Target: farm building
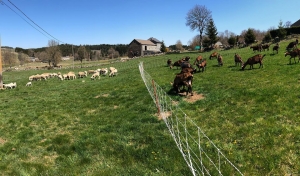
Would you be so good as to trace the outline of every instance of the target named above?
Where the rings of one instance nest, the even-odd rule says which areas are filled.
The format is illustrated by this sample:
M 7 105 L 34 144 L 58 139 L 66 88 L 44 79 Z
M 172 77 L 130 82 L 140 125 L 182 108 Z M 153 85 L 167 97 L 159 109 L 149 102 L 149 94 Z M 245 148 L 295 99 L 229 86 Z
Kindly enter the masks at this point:
M 160 51 L 162 42 L 152 37 L 147 40 L 134 39 L 129 45 L 128 54 L 128 56 L 129 58 L 142 56 L 146 55 L 150 55 L 162 52 Z
M 299 27 L 300 25 L 300 20 L 297 21 L 290 26 L 292 27 Z

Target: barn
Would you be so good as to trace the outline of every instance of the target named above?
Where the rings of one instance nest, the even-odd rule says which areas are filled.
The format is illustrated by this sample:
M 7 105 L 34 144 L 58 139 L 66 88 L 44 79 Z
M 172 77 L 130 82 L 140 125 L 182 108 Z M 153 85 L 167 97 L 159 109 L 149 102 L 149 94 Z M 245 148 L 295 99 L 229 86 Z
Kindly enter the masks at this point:
M 128 51 L 128 56 L 129 58 L 142 56 L 156 54 L 162 52 L 160 51 L 162 42 L 161 42 L 155 38 L 152 37 L 147 40 L 135 39 L 131 40 L 133 41 L 129 44 Z

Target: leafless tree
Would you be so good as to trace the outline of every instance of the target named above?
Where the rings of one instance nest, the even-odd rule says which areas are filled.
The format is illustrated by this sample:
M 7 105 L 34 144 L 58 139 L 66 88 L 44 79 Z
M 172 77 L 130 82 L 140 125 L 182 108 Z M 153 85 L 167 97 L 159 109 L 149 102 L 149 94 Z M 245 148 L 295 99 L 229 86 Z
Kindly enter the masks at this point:
M 112 47 L 108 50 L 108 57 L 112 59 L 115 58 L 119 57 L 119 52 L 117 51 Z
M 210 19 L 212 18 L 211 13 L 210 9 L 209 11 L 205 6 L 198 5 L 194 5 L 196 6 L 188 12 L 186 18 L 186 26 L 188 26 L 193 30 L 197 29 L 198 30 L 200 34 L 199 36 L 200 38 L 199 43 L 202 50 L 202 35 L 206 28 Z
M 20 65 L 24 65 L 24 64 L 29 62 L 28 55 L 25 54 L 21 52 L 18 53 L 18 58 Z
M 287 21 L 284 26 L 286 27 L 284 28 L 290 28 L 292 24 L 291 21 Z
M 180 51 L 184 51 L 183 50 L 182 42 L 179 40 L 177 40 L 176 45 L 176 49 Z
M 36 58 L 40 59 L 39 60 L 39 61 L 44 62 L 48 62 L 49 64 L 49 60 L 50 60 L 46 51 L 41 51 L 43 52 L 39 52 L 35 53 Z
M 60 44 L 56 41 L 54 40 L 49 40 L 48 43 L 48 48 L 46 48 L 46 52 L 48 56 L 48 62 L 50 67 L 51 63 L 52 63 L 52 64 L 55 68 L 61 60 L 62 55 L 58 45 Z
M 16 65 L 20 63 L 19 62 L 16 54 L 15 54 L 9 50 L 4 50 L 3 54 L 2 58 L 3 56 L 3 61 L 5 65 L 8 65 L 11 69 L 11 67 Z
M 82 62 L 85 58 L 86 60 L 87 55 L 88 57 L 86 49 L 84 46 L 80 46 L 78 49 L 77 53 L 78 59 L 79 61 L 80 59 L 81 65 L 82 67 Z

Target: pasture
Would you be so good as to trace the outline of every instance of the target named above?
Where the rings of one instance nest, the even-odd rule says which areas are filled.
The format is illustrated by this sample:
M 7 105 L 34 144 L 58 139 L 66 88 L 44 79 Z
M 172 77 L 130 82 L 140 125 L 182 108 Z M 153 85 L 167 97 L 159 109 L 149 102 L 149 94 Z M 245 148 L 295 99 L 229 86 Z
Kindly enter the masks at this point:
M 300 174 L 300 118 L 300 114 L 298 108 L 300 104 L 300 63 L 289 64 L 289 56 L 284 56 L 285 48 L 289 41 L 281 41 L 278 54 L 273 54 L 272 50 L 260 52 L 266 55 L 263 60 L 263 68 L 258 68 L 259 64 L 254 65 L 254 69 L 250 70 L 249 64 L 242 72 L 240 66 L 235 66 L 234 59 L 234 53 L 240 54 L 244 62 L 250 57 L 256 54 L 250 48 L 234 49 L 219 52 L 223 58 L 224 65 L 219 67 L 216 58 L 209 59 L 210 52 L 202 53 L 187 53 L 165 55 L 135 59 L 125 62 L 112 62 L 88 68 L 82 68 L 54 70 L 34 70 L 3 72 L 4 83 L 17 82 L 17 88 L 0 91 L 1 100 L 0 107 L 0 175 L 183 175 L 192 175 L 187 165 L 176 146 L 163 121 L 159 120 L 156 114 L 157 110 L 141 78 L 137 65 L 142 61 L 145 69 L 157 83 L 167 92 L 172 88 L 170 84 L 180 69 L 169 69 L 166 62 L 170 58 L 173 62 L 188 55 L 192 64 L 196 57 L 200 54 L 207 60 L 206 70 L 202 73 L 194 73 L 193 90 L 196 94 L 202 94 L 204 98 L 193 103 L 185 101 L 185 97 L 172 94 L 170 96 L 180 107 L 206 134 L 237 167 L 245 175 L 277 175 Z M 66 73 L 71 70 L 75 72 L 94 69 L 112 66 L 118 69 L 118 75 L 114 77 L 101 76 L 100 80 L 91 80 L 90 77 L 63 81 L 53 78 L 46 81 L 33 81 L 30 87 L 25 86 L 30 75 L 47 72 L 57 72 Z

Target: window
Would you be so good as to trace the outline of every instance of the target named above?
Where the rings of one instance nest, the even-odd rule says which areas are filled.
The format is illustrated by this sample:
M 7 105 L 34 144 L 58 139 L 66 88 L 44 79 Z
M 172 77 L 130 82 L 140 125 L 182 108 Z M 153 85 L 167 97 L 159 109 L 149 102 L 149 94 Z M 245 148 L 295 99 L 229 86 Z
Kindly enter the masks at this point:
M 145 50 L 147 50 L 147 46 L 145 46 Z

